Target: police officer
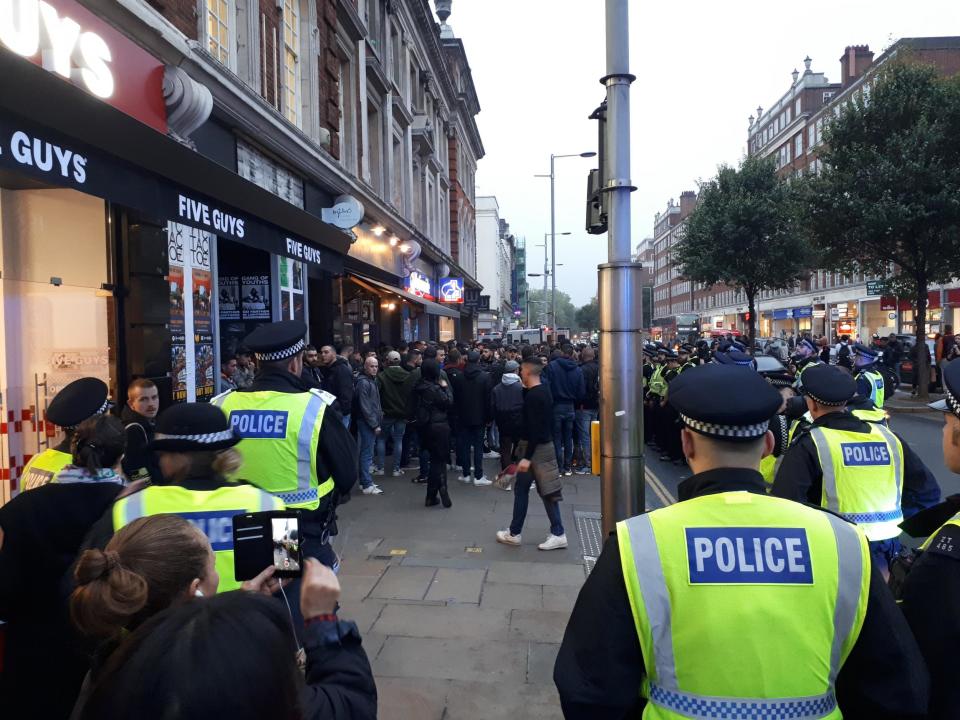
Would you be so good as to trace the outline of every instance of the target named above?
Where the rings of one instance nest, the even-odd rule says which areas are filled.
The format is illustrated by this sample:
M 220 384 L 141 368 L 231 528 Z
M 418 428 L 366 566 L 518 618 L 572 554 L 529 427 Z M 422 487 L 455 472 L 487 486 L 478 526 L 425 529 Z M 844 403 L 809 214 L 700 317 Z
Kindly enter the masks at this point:
M 85 377 L 74 381 L 65 386 L 51 401 L 46 412 L 46 419 L 64 430 L 65 436 L 61 443 L 34 456 L 23 469 L 19 487 L 21 492 L 35 488 L 55 481 L 57 475 L 64 467 L 72 462 L 71 446 L 74 430 L 80 423 L 91 417 L 105 413 L 110 407 L 107 385 L 99 378 Z
M 116 501 L 111 512 L 111 534 L 140 517 L 169 513 L 181 515 L 193 523 L 206 534 L 214 551 L 216 568 L 220 578 L 218 593 L 240 588 L 240 582 L 235 579 L 232 519 L 237 514 L 285 509 L 280 499 L 245 482 L 227 482 L 225 473 L 239 466 L 241 460 L 237 452 L 228 450 L 242 441 L 221 410 L 206 403 L 185 403 L 172 406 L 160 414 L 150 450 L 158 454 L 160 469 L 167 484 L 149 487 Z
M 960 688 L 956 667 L 957 640 L 960 636 L 960 615 L 957 611 L 957 603 L 960 596 L 960 512 L 956 512 L 948 521 L 932 533 L 921 547 L 923 551 L 903 582 L 901 607 L 913 631 L 931 674 L 930 720 L 949 720 L 957 716 L 960 705 Z M 952 473 L 960 473 L 960 362 L 951 362 L 945 366 L 943 377 L 946 396 L 944 400 L 931 404 L 931 408 L 944 412 L 943 447 L 943 462 Z M 947 512 L 960 510 L 955 496 L 943 504 Z
M 885 401 L 885 379 L 878 369 L 879 352 L 875 349 L 859 342 L 853 345 L 854 367 L 858 394 L 870 400 L 876 408 L 882 408 Z
M 794 377 L 784 370 L 771 370 L 760 373 L 773 388 L 777 390 L 781 397 L 781 405 L 777 412 L 770 420 L 769 429 L 774 438 L 774 447 L 771 453 L 762 458 L 759 469 L 769 491 L 774 479 L 777 462 L 785 453 L 789 445 L 791 419 L 789 414 L 791 401 L 796 395 L 794 387 Z
M 797 341 L 796 347 L 794 353 L 791 357 L 791 361 L 796 369 L 796 383 L 798 391 L 802 386 L 802 375 L 808 368 L 822 364 L 817 347 L 809 337 L 805 336 Z
M 344 426 L 338 412 L 330 407 L 336 398 L 321 390 L 307 387 L 301 378 L 306 324 L 300 321 L 290 320 L 260 326 L 245 338 L 244 344 L 254 352 L 260 369 L 251 386 L 245 390 L 227 391 L 210 401 L 225 412 L 242 439 L 238 447 L 244 463 L 235 475 L 283 500 L 287 508 L 300 510 L 304 552 L 332 568 L 336 566 L 336 557 L 328 543 L 329 536 L 335 533 L 335 508 L 338 497 L 347 495 L 357 480 L 357 449 L 353 438 Z
M 890 430 L 881 424 L 867 423 L 846 411 L 846 405 L 856 394 L 856 382 L 843 368 L 822 364 L 807 367 L 804 373 L 802 389 L 813 422 L 797 434 L 782 461 L 772 488 L 773 496 L 820 505 L 860 525 L 869 541 L 874 558 L 885 573 L 889 560 L 901 549 L 899 523 L 904 519 L 904 508 L 915 511 L 939 500 L 939 490 L 933 477 L 913 451 Z
M 860 529 L 827 512 L 766 495 L 757 465 L 774 444 L 766 425 L 781 403 L 781 396 L 756 373 L 738 367 L 709 365 L 685 373 L 671 386 L 670 401 L 684 420 L 683 448 L 694 474 L 680 485 L 680 503 L 620 522 L 579 594 L 559 651 L 553 675 L 567 720 L 639 718 L 642 707 L 646 718 L 825 718 L 866 717 L 877 719 L 920 717 L 926 708 L 927 676 L 909 629 L 878 574 L 871 572 L 867 542 Z

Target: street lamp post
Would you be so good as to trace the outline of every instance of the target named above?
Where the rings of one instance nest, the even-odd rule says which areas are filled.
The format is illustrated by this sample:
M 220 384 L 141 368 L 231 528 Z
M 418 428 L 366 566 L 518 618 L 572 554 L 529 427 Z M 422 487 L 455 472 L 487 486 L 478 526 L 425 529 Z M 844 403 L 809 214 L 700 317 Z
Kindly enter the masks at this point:
M 588 158 L 596 156 L 596 152 L 590 151 L 574 154 L 550 154 L 550 175 L 537 175 L 537 177 L 549 177 L 550 183 L 551 253 L 551 276 L 552 274 L 550 313 L 550 326 L 552 330 L 553 337 L 556 337 L 556 292 L 555 269 L 555 240 L 557 234 L 555 230 L 555 159 L 574 157 Z

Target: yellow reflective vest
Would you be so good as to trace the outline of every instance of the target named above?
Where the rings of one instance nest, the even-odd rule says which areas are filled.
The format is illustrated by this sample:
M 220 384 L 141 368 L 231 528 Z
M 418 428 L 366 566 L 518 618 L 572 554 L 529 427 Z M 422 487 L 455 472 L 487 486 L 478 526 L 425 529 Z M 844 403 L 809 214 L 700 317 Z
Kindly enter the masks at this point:
M 640 693 L 648 700 L 643 716 L 645 720 L 705 718 L 795 718 L 805 720 L 842 718 L 835 695 L 836 678 L 859 635 L 866 613 L 870 574 L 870 554 L 862 531 L 837 517 L 791 501 L 745 492 L 728 492 L 695 498 L 617 523 L 617 532 L 623 573 L 646 668 Z
M 858 375 L 858 379 L 861 376 L 867 379 L 870 383 L 871 391 L 869 398 L 877 408 L 882 408 L 885 400 L 885 381 L 882 374 L 873 370 L 865 370 Z
M 666 393 L 667 387 L 667 382 L 664 376 L 666 369 L 665 363 L 656 366 L 650 379 L 648 386 L 650 393 L 663 397 Z
M 322 421 L 326 408 L 334 398 L 320 390 L 298 393 L 287 393 L 272 391 L 239 392 L 228 391 L 212 399 L 212 404 L 219 406 L 229 418 L 233 427 L 243 439 L 237 446 L 244 462 L 234 476 L 277 496 L 291 509 L 316 510 L 323 497 L 332 492 L 334 485 L 332 476 L 318 482 L 316 459 Z
M 56 481 L 57 474 L 72 462 L 72 457 L 69 453 L 65 453 L 54 449 L 46 449 L 31 459 L 22 470 L 19 483 L 19 492 L 24 492 Z
M 271 495 L 250 485 L 238 484 L 205 491 L 189 490 L 179 486 L 152 486 L 116 501 L 112 510 L 114 533 L 137 518 L 162 514 L 175 514 L 187 520 L 200 529 L 208 538 L 215 554 L 215 565 L 220 578 L 218 593 L 240 588 L 240 582 L 235 579 L 232 519 L 237 514 L 284 509 L 283 503 Z
M 810 435 L 815 445 L 823 476 L 821 505 L 860 525 L 869 540 L 879 541 L 897 537 L 900 533 L 899 523 L 903 521 L 901 502 L 904 462 L 902 445 L 893 433 L 883 425 L 871 423 L 870 434 L 815 426 L 811 428 Z
M 946 526 L 951 525 L 955 526 L 955 532 L 957 532 L 957 542 L 960 543 L 960 513 L 957 513 L 928 537 L 920 547 L 921 550 L 927 550 L 932 543 L 939 538 L 941 532 Z M 945 550 L 948 548 L 942 548 Z

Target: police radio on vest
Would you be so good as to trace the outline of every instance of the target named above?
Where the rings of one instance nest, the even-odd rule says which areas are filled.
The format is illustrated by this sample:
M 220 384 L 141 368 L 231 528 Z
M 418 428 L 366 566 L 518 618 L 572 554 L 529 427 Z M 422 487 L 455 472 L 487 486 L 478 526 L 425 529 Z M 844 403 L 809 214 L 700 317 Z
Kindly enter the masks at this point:
M 55 8 L 42 0 L 3 0 L 0 4 L 0 43 L 16 54 L 31 58 L 42 52 L 42 67 L 73 81 L 79 81 L 93 94 L 101 98 L 109 98 L 114 94 L 115 82 L 109 64 L 112 60 L 112 53 L 104 39 L 96 33 L 82 30 L 80 25 L 72 19 L 60 16 Z

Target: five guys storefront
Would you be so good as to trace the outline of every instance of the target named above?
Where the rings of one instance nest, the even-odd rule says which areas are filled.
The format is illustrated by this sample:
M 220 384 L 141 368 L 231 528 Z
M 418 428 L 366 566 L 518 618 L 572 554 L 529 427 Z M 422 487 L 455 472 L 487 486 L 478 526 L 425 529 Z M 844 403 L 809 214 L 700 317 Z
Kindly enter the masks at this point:
M 221 346 L 233 353 L 240 337 L 261 322 L 306 315 L 303 288 L 308 274 L 341 274 L 349 236 L 166 135 L 166 117 L 162 93 L 164 67 L 139 47 L 76 4 L 59 0 L 50 3 L 86 30 L 98 33 L 111 51 L 112 89 L 78 67 L 65 68 L 70 80 L 40 65 L 38 57 L 20 56 L 0 45 L 0 271 L 0 327 L 4 340 L 0 361 L 3 422 L 0 431 L 0 504 L 11 497 L 22 464 L 54 438 L 55 429 L 44 421 L 44 407 L 63 385 L 83 375 L 102 377 L 116 402 L 124 403 L 126 384 L 137 375 L 153 378 L 160 388 L 161 407 L 175 401 L 208 399 L 217 389 Z

